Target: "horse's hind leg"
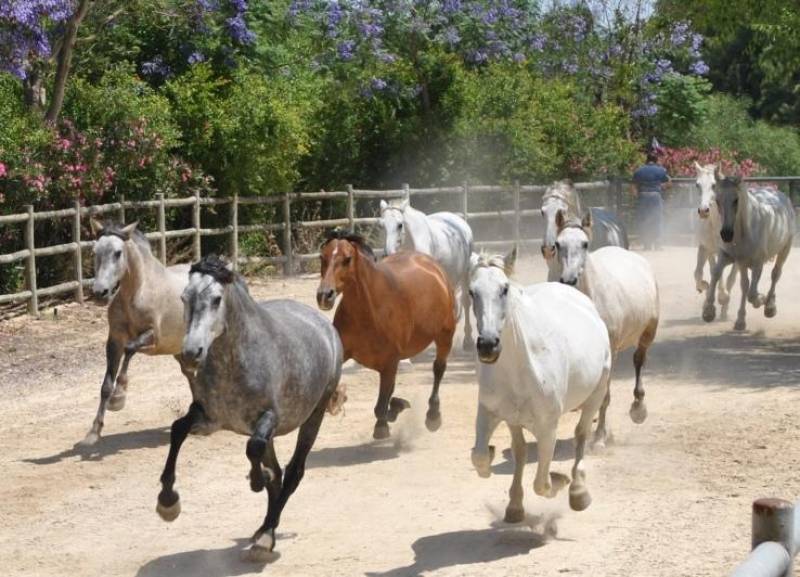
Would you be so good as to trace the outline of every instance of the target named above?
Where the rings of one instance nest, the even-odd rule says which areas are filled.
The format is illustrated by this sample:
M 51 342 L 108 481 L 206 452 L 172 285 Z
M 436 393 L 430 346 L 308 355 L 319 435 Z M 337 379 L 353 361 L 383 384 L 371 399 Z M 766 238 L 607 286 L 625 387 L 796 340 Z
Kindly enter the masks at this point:
M 638 346 L 634 354 L 635 381 L 634 392 L 634 398 L 629 413 L 630 417 L 634 423 L 641 424 L 646 420 L 647 414 L 647 409 L 644 399 L 645 393 L 641 377 L 641 371 L 646 359 L 648 349 L 655 337 L 658 325 L 658 318 L 652 320 L 640 336 Z
M 750 283 L 748 273 L 747 267 L 743 266 L 739 269 L 740 275 L 740 288 L 742 292 L 740 306 L 737 315 L 737 319 L 734 324 L 734 330 L 741 331 L 746 329 L 746 306 Z
M 708 288 L 708 283 L 703 278 L 704 269 L 707 258 L 707 252 L 705 248 L 702 244 L 698 244 L 696 266 L 694 273 L 694 277 L 696 285 L 696 290 L 701 293 Z
M 122 366 L 117 377 L 115 387 L 111 397 L 108 403 L 108 410 L 113 411 L 120 411 L 125 405 L 128 383 L 127 371 L 131 359 L 139 350 L 154 345 L 154 333 L 152 329 L 149 329 L 125 345 L 125 351 Z
M 724 251 L 719 251 L 716 262 L 712 268 L 710 285 L 706 292 L 706 297 L 702 312 L 702 317 L 704 321 L 709 322 L 713 321 L 716 316 L 716 308 L 714 302 L 716 297 L 715 293 L 723 271 L 726 266 L 734 261 Z
M 246 446 L 246 455 L 251 464 L 250 479 L 251 490 L 255 492 L 259 492 L 265 488 L 267 483 L 264 477 L 264 472 L 261 465 L 267 450 L 267 446 L 272 444 L 272 441 L 277 424 L 277 418 L 273 410 L 267 410 L 259 419 L 256 424 L 254 431 Z
M 748 293 L 748 300 L 754 308 L 759 308 L 764 304 L 765 300 L 764 295 L 758 292 L 758 286 L 763 269 L 763 263 L 754 265 L 751 270 L 752 270 L 750 281 L 750 285 Z
M 518 426 L 509 426 L 512 439 L 512 451 L 514 462 L 514 471 L 512 483 L 509 492 L 509 496 L 510 500 L 505 512 L 504 520 L 508 523 L 518 523 L 524 521 L 524 509 L 523 502 L 524 492 L 522 484 L 523 473 L 527 458 L 527 449 L 522 427 Z
M 263 562 L 271 558 L 270 554 L 275 544 L 275 531 L 279 524 L 282 511 L 291 495 L 296 489 L 304 475 L 306 460 L 315 441 L 323 419 L 328 402 L 329 395 L 325 395 L 306 422 L 299 429 L 295 451 L 286 469 L 279 495 L 275 503 L 271 502 L 263 526 L 254 534 L 253 543 L 248 553 L 250 560 Z
M 721 282 L 718 290 L 718 297 L 721 307 L 720 320 L 727 320 L 727 315 L 731 291 L 736 279 L 737 270 L 738 270 L 736 263 L 731 264 L 731 270 L 724 285 Z
M 452 345 L 452 333 L 448 333 L 436 341 L 436 357 L 433 364 L 433 371 L 434 379 L 432 391 L 429 400 L 429 408 L 426 414 L 426 426 L 429 431 L 435 431 L 439 429 L 441 425 L 440 403 L 439 396 L 439 387 L 447 366 L 447 361 Z
M 576 511 L 585 510 L 591 503 L 591 497 L 586 486 L 586 476 L 582 464 L 586 442 L 591 432 L 591 424 L 594 417 L 605 398 L 609 387 L 610 369 L 603 373 L 600 385 L 585 402 L 582 408 L 581 416 L 575 430 L 575 459 L 572 471 L 572 480 L 569 490 L 569 499 L 570 507 Z
M 471 352 L 474 350 L 475 344 L 472 333 L 472 329 L 470 319 L 471 303 L 471 299 L 469 295 L 469 279 L 467 279 L 462 283 L 461 294 L 461 303 L 464 315 L 464 335 L 462 347 L 464 351 Z
M 163 520 L 172 521 L 178 517 L 181 511 L 179 494 L 174 490 L 175 476 L 175 468 L 179 452 L 195 421 L 203 416 L 203 409 L 198 403 L 192 402 L 186 415 L 174 421 L 171 428 L 170 448 L 160 480 L 162 484 L 162 489 L 158 496 L 157 511 Z
M 789 242 L 780 252 L 777 257 L 771 273 L 771 285 L 766 298 L 766 303 L 764 313 L 766 318 L 771 318 L 775 316 L 777 311 L 775 294 L 777 282 L 778 282 L 782 274 L 782 269 L 791 249 L 791 242 Z
M 124 345 L 122 342 L 109 338 L 106 344 L 106 348 L 107 370 L 103 382 L 101 386 L 99 406 L 92 427 L 80 444 L 84 446 L 90 446 L 95 444 L 98 440 L 104 424 L 104 417 L 108 401 L 113 391 L 116 377 L 122 357 Z

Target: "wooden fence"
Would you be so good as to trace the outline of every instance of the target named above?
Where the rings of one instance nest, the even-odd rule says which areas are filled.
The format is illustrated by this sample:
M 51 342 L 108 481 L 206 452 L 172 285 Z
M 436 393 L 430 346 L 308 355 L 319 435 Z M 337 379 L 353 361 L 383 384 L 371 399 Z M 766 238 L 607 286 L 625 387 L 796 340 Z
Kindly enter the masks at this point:
M 800 548 L 800 502 L 794 504 L 782 499 L 767 498 L 756 500 L 752 505 L 752 550 L 748 558 L 731 573 L 731 577 L 794 577 L 793 559 Z
M 25 291 L 0 295 L 0 304 L 27 301 L 29 314 L 38 315 L 40 297 L 72 293 L 78 302 L 84 302 L 84 288 L 92 285 L 92 278 L 83 278 L 82 249 L 91 248 L 95 241 L 81 237 L 86 218 L 112 213 L 121 223 L 126 223 L 126 209 L 148 209 L 156 211 L 157 230 L 146 233 L 147 238 L 157 243 L 157 253 L 161 261 L 166 264 L 168 239 L 191 238 L 195 261 L 202 257 L 201 238 L 228 235 L 228 255 L 234 266 L 253 262 L 282 265 L 284 274 L 293 275 L 296 263 L 318 259 L 319 253 L 298 254 L 294 251 L 292 234 L 294 230 L 346 227 L 352 229 L 359 225 L 375 224 L 379 219 L 374 216 L 356 216 L 356 202 L 361 199 L 393 199 L 407 196 L 414 198 L 435 196 L 457 199 L 458 209 L 454 210 L 474 226 L 478 223 L 501 219 L 510 220 L 510 226 L 503 228 L 503 238 L 476 242 L 478 248 L 507 246 L 513 243 L 524 245 L 538 244 L 541 237 L 524 237 L 521 223 L 540 223 L 539 201 L 547 185 L 522 185 L 518 183 L 507 186 L 485 185 L 410 189 L 407 185 L 400 189 L 386 190 L 361 190 L 348 186 L 345 191 L 285 193 L 277 196 L 259 197 L 206 198 L 199 196 L 169 199 L 158 193 L 153 201 L 126 201 L 94 206 L 82 206 L 76 201 L 73 207 L 60 210 L 37 211 L 29 204 L 25 213 L 0 216 L 0 226 L 24 223 L 24 249 L 0 255 L 0 266 L 25 261 Z M 42 288 L 37 286 L 36 257 L 71 254 L 74 272 L 73 280 Z M 280 233 L 282 255 L 270 257 L 239 257 L 239 234 L 258 231 Z M 577 189 L 594 200 L 585 204 L 602 205 L 613 210 L 622 209 L 625 182 L 621 180 L 576 183 Z M 345 216 L 334 219 L 302 221 L 292 221 L 292 205 L 298 203 L 336 199 L 346 201 Z M 44 247 L 38 246 L 34 228 L 37 220 L 72 219 L 72 242 Z M 280 206 L 283 222 L 256 224 L 239 224 L 239 207 L 252 205 Z M 503 194 L 511 197 L 511 207 L 470 212 L 471 198 L 481 194 Z M 229 205 L 229 224 L 216 228 L 202 228 L 202 207 Z M 192 228 L 166 230 L 166 209 L 177 207 L 191 208 Z M 800 177 L 762 177 L 751 181 L 789 182 L 792 187 L 800 183 Z M 693 179 L 675 179 L 676 184 L 693 183 Z

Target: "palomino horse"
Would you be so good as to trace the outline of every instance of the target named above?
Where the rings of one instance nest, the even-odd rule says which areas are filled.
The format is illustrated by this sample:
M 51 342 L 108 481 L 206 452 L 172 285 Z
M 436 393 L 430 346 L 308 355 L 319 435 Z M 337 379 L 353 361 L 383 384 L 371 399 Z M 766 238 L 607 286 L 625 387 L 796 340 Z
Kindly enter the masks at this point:
M 109 331 L 106 346 L 107 371 L 101 387 L 99 407 L 91 429 L 81 444 L 92 445 L 97 442 L 104 424 L 105 410 L 119 411 L 124 407 L 128 383 L 127 372 L 131 357 L 139 351 L 149 355 L 175 355 L 185 376 L 190 377 L 179 357 L 184 332 L 183 311 L 180 295 L 187 282 L 188 265 L 165 267 L 153 255 L 146 237 L 137 230 L 137 223 L 122 226 L 109 222 L 102 224 L 92 218 L 91 225 L 97 239 L 94 248 L 95 277 L 93 284 L 93 293 L 97 302 L 107 302 Z
M 516 249 L 509 257 L 474 257 L 471 284 L 474 311 L 478 326 L 479 392 L 475 445 L 472 451 L 472 461 L 480 476 L 489 477 L 494 449 L 489 443 L 493 432 L 501 420 L 505 420 L 511 432 L 514 473 L 505 520 L 518 523 L 524 519 L 522 478 L 527 454 L 523 428 L 528 429 L 537 438 L 538 458 L 534 489 L 537 495 L 552 497 L 570 481 L 563 475 L 548 472 L 554 454 L 558 421 L 562 414 L 577 409 L 582 412 L 575 430 L 576 451 L 569 493 L 570 508 L 580 511 L 588 507 L 591 501 L 581 461 L 593 419 L 606 396 L 612 359 L 607 330 L 590 299 L 579 292 L 557 283 L 543 283 L 523 288 L 508 280 L 515 258 Z
M 378 371 L 380 375 L 380 391 L 374 411 L 376 419 L 373 436 L 377 439 L 389 437 L 389 422 L 393 422 L 401 411 L 409 407 L 408 401 L 393 396 L 398 363 L 423 351 L 431 342 L 435 343 L 436 353 L 433 368 L 434 381 L 425 424 L 433 432 L 441 426 L 438 390 L 444 373 L 456 325 L 454 296 L 444 272 L 431 257 L 417 252 L 403 251 L 388 257 L 377 263 L 370 248 L 361 236 L 334 231 L 321 249 L 321 280 L 317 293 L 317 303 L 324 310 L 332 309 L 338 295 L 343 295 L 333 320 L 343 342 L 345 360 L 352 358 L 365 367 Z
M 464 313 L 464 330 L 463 349 L 470 352 L 474 346 L 470 321 L 469 275 L 470 257 L 473 251 L 473 232 L 464 219 L 450 212 L 438 212 L 428 216 L 410 206 L 409 200 L 405 198 L 399 206 L 392 206 L 382 200 L 380 204 L 381 212 L 381 221 L 385 234 L 385 254 L 391 255 L 402 249 L 413 250 L 430 256 L 437 261 L 445 272 L 454 290 L 460 289 L 461 306 Z
M 708 284 L 704 279 L 704 269 L 707 261 L 709 268 L 709 272 L 713 271 L 716 261 L 716 256 L 722 244 L 720 236 L 721 224 L 721 219 L 715 196 L 716 179 L 715 174 L 718 165 L 712 164 L 703 166 L 695 162 L 696 174 L 696 185 L 700 193 L 700 201 L 698 209 L 699 220 L 697 230 L 697 240 L 698 244 L 697 259 L 694 275 L 697 291 L 701 293 L 708 289 Z M 718 290 L 718 299 L 721 305 L 721 318 L 725 320 L 730 299 L 730 292 L 736 277 L 736 266 L 733 266 L 725 284 L 720 283 Z
M 619 247 L 604 247 L 593 252 L 588 251 L 592 232 L 591 214 L 587 212 L 582 221 L 575 218 L 567 219 L 562 211 L 558 211 L 556 219 L 558 234 L 556 244 L 559 257 L 555 266 L 560 282 L 576 287 L 593 301 L 600 316 L 606 324 L 615 363 L 617 354 L 631 347 L 637 346 L 633 357 L 635 372 L 634 400 L 629 413 L 634 423 L 642 423 L 646 419 L 647 411 L 644 399 L 645 393 L 641 378 L 641 371 L 646 359 L 647 351 L 655 337 L 659 320 L 659 299 L 657 283 L 649 263 L 639 255 Z M 606 421 L 606 413 L 610 400 L 610 388 L 601 408 L 594 442 L 600 447 L 604 446 L 608 436 Z
M 283 508 L 303 477 L 306 459 L 316 439 L 328 402 L 336 388 L 341 374 L 342 344 L 332 324 L 316 310 L 292 300 L 275 300 L 258 303 L 253 300 L 241 278 L 230 270 L 216 256 L 209 256 L 192 266 L 183 298 L 185 305 L 186 331 L 182 349 L 183 359 L 198 370 L 192 386 L 193 401 L 186 415 L 176 420 L 172 426 L 169 452 L 161 479 L 162 489 L 158 497 L 157 511 L 164 520 L 173 521 L 180 513 L 179 495 L 174 489 L 176 462 L 181 445 L 193 428 L 207 434 L 222 429 L 249 436 L 245 453 L 251 464 L 250 485 L 255 493 L 267 488 L 268 508 L 265 520 L 254 536 L 248 555 L 254 561 L 267 561 L 275 543 L 275 533 Z M 300 427 L 294 454 L 283 477 L 273 446 L 274 437 L 289 433 Z
M 769 319 L 777 313 L 775 293 L 777 283 L 782 273 L 782 269 L 791 249 L 796 227 L 795 211 L 789 199 L 780 191 L 764 188 L 747 190 L 739 177 L 727 177 L 717 174 L 717 189 L 716 200 L 722 219 L 720 234 L 722 242 L 713 271 L 702 314 L 704 320 L 710 323 L 715 317 L 714 293 L 725 266 L 733 263 L 739 270 L 742 295 L 734 330 L 746 329 L 745 308 L 748 299 L 755 309 L 765 305 L 764 313 Z M 771 275 L 771 285 L 766 297 L 758 292 L 758 285 L 764 264 L 772 258 L 776 258 Z M 748 269 L 752 270 L 752 279 L 748 274 Z
M 558 233 L 556 222 L 556 214 L 561 210 L 569 217 L 578 217 L 583 214 L 580 197 L 574 185 L 571 180 L 567 180 L 556 181 L 546 189 L 542 199 L 542 215 L 545 221 L 545 229 L 543 237 L 542 254 L 548 265 L 548 281 L 554 281 L 558 280 L 555 263 L 556 251 L 556 237 Z M 628 249 L 629 245 L 627 233 L 622 223 L 611 212 L 597 208 L 591 208 L 592 222 L 592 235 L 590 250 L 594 250 L 607 246 L 617 246 Z

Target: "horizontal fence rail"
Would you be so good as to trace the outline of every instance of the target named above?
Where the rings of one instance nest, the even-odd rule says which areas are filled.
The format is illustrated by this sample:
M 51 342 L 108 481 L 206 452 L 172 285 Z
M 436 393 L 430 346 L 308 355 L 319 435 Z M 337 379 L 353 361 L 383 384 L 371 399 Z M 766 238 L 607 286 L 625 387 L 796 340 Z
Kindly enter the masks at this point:
M 731 573 L 729 577 L 794 577 L 793 560 L 800 547 L 800 500 L 796 504 L 780 499 L 766 498 L 754 501 L 752 508 L 752 550 L 749 556 Z
M 58 210 L 37 211 L 29 204 L 23 214 L 0 215 L 0 226 L 23 224 L 24 249 L 0 255 L 0 266 L 24 261 L 25 273 L 25 290 L 0 296 L 0 305 L 26 301 L 30 315 L 39 315 L 39 298 L 73 292 L 75 300 L 81 304 L 84 300 L 84 289 L 92 284 L 92 278 L 83 278 L 82 250 L 93 247 L 95 240 L 82 238 L 82 230 L 87 218 L 112 214 L 122 223 L 126 223 L 126 210 L 155 210 L 158 230 L 147 232 L 146 237 L 155 243 L 157 256 L 165 265 L 167 258 L 166 241 L 170 239 L 191 239 L 192 255 L 195 260 L 202 258 L 202 237 L 229 236 L 228 255 L 234 265 L 251 264 L 281 265 L 286 276 L 294 274 L 296 264 L 319 258 L 319 252 L 298 254 L 293 245 L 293 231 L 375 225 L 380 219 L 375 216 L 357 216 L 357 201 L 367 199 L 391 200 L 395 199 L 436 197 L 456 199 L 458 207 L 453 210 L 475 226 L 501 220 L 503 225 L 504 238 L 474 242 L 477 249 L 539 244 L 541 237 L 526 237 L 521 224 L 542 223 L 538 202 L 548 186 L 539 184 L 475 185 L 465 183 L 460 186 L 417 188 L 407 187 L 384 190 L 356 189 L 349 185 L 344 191 L 301 192 L 261 197 L 208 197 L 166 198 L 159 192 L 153 200 L 127 201 L 122 196 L 118 202 L 92 206 L 81 206 L 77 200 L 72 207 Z M 42 288 L 37 286 L 36 257 L 63 255 L 72 255 L 73 280 Z M 575 183 L 576 189 L 583 193 L 594 193 L 593 199 L 602 198 L 603 202 L 586 203 L 619 211 L 623 208 L 626 180 L 615 179 Z M 265 231 L 279 235 L 282 252 L 281 256 L 240 256 L 239 234 Z M 302 221 L 292 219 L 292 204 L 318 201 L 339 200 L 345 201 L 346 211 L 343 217 Z M 72 219 L 72 242 L 44 247 L 36 245 L 35 225 L 38 221 Z M 239 208 L 248 206 L 273 206 L 282 222 L 267 222 L 259 224 L 239 224 Z M 202 208 L 229 206 L 229 221 L 227 225 L 209 229 L 202 226 Z M 192 227 L 168 231 L 166 224 L 166 209 L 189 208 L 192 212 Z M 476 196 L 503 193 L 511 205 L 493 210 L 469 210 Z M 786 183 L 799 194 L 800 177 L 755 177 L 743 179 L 749 182 Z M 694 184 L 694 178 L 677 178 L 672 181 L 679 186 Z M 695 192 L 689 187 L 689 204 L 695 204 Z

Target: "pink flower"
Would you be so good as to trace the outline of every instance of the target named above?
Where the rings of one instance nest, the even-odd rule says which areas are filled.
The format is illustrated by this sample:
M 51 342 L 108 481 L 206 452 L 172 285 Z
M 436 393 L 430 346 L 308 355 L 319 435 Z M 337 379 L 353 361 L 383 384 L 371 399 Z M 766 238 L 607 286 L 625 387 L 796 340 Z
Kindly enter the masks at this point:
M 0 177 L 2 177 L 6 176 L 7 172 L 6 166 L 1 161 L 0 164 Z

